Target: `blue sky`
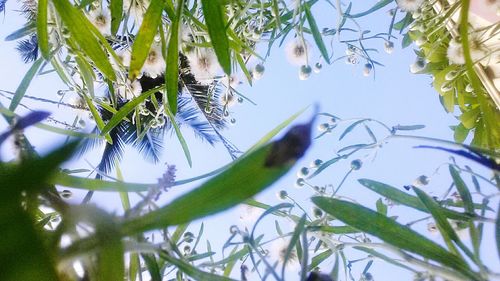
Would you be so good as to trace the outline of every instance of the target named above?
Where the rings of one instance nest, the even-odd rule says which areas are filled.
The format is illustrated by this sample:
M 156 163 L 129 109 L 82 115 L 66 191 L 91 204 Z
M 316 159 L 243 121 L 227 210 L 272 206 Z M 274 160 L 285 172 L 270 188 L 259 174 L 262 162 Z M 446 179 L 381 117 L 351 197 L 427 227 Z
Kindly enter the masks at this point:
M 373 56 L 386 66 L 376 68 L 376 78 L 362 76 L 363 62 L 358 65 L 347 65 L 342 60 L 330 66 L 324 64 L 321 72 L 304 81 L 298 79 L 298 67 L 290 65 L 286 60 L 283 48 L 275 48 L 265 64 L 266 70 L 264 77 L 251 87 L 245 85 L 238 89 L 255 102 L 256 107 L 247 101 L 232 108 L 236 124 L 225 131 L 224 135 L 243 151 L 247 149 L 278 124 L 300 109 L 313 104 L 320 104 L 320 112 L 328 112 L 346 119 L 364 117 L 380 120 L 390 126 L 395 125 L 424 124 L 427 128 L 413 133 L 424 136 L 452 140 L 452 131 L 448 128 L 456 122 L 452 114 L 446 114 L 439 102 L 438 95 L 431 86 L 431 78 L 424 75 L 414 75 L 409 72 L 409 66 L 416 59 L 412 47 L 401 51 L 398 40 L 393 54 L 389 55 L 383 52 L 383 41 L 375 41 L 370 45 L 381 51 Z M 368 178 L 385 182 L 398 187 L 412 183 L 415 178 L 424 174 L 431 177 L 431 183 L 427 192 L 438 195 L 451 183 L 445 166 L 434 175 L 436 168 L 449 161 L 446 153 L 429 150 L 418 150 L 411 148 L 423 142 L 394 139 L 379 149 L 375 159 L 363 152 L 348 160 L 339 162 L 311 181 L 315 185 L 337 184 L 348 170 L 351 159 L 362 158 L 364 163 L 362 169 L 353 173 L 344 184 L 341 194 L 353 198 L 371 208 L 375 208 L 376 195 L 368 191 L 355 181 L 359 178 Z M 165 163 L 177 165 L 177 179 L 184 179 L 211 171 L 229 162 L 230 158 L 221 144 L 213 147 L 196 139 L 189 131 L 184 131 L 193 159 L 193 167 L 189 169 L 175 135 L 166 139 L 162 162 L 157 165 L 147 163 L 132 149 L 128 149 L 120 167 L 127 182 L 154 182 L 166 169 Z M 313 194 L 309 188 L 294 189 L 295 172 L 315 159 L 327 160 L 335 156 L 335 151 L 345 145 L 358 143 L 369 138 L 361 127 L 340 144 L 337 140 L 343 126 L 339 125 L 334 134 L 326 136 L 314 142 L 312 147 L 290 173 L 257 198 L 263 202 L 271 205 L 279 203 L 274 193 L 284 189 L 295 199 L 309 209 L 310 204 L 307 199 Z M 0 88 L 14 92 L 28 68 L 21 60 L 15 51 L 15 42 L 4 42 L 3 38 L 22 25 L 24 19 L 13 11 L 17 2 L 9 0 L 5 17 L 0 29 Z M 229 237 L 229 225 L 238 224 L 241 209 L 234 208 L 224 213 L 204 219 L 205 227 L 205 238 L 211 240 L 214 250 L 219 251 L 224 241 L 219 237 Z M 63 87 L 54 74 L 35 79 L 27 93 L 57 100 L 56 92 Z M 43 151 L 61 142 L 65 138 L 36 129 L 28 129 L 26 133 L 37 148 Z M 405 272 L 377 261 L 371 271 L 375 279 L 400 280 L 413 278 Z M 361 26 L 369 26 L 375 31 L 385 31 L 390 19 L 386 14 L 387 8 L 361 22 Z M 118 194 L 96 194 L 94 202 L 111 211 L 119 210 L 120 204 Z M 321 26 L 335 25 L 334 9 L 324 7 L 313 10 Z M 26 104 L 36 108 L 46 108 L 59 118 L 71 121 L 71 111 L 25 100 Z M 193 186 L 180 186 L 163 195 L 161 201 L 166 203 Z M 72 163 L 71 167 L 90 168 L 84 159 L 95 165 L 98 157 L 94 153 Z M 390 214 L 408 218 L 411 213 L 402 213 L 404 208 L 396 207 L 389 210 Z M 334 57 L 343 55 L 344 47 L 334 42 Z M 311 118 L 312 110 L 308 110 L 298 119 L 303 121 Z M 265 225 L 270 226 L 269 237 L 275 236 L 272 218 Z M 486 256 L 494 260 L 497 253 L 485 251 Z M 78 202 L 83 193 L 76 192 L 73 201 Z M 0 131 L 6 128 L 6 123 L 0 120 Z M 0 98 L 3 105 L 9 105 L 5 98 Z M 2 155 L 10 153 L 4 146 Z M 382 134 L 381 130 L 376 129 L 375 134 Z M 320 52 L 315 49 L 316 59 Z M 198 228 L 193 227 L 192 231 L 196 233 Z M 354 265 L 358 272 L 363 270 Z M 425 229 L 425 223 L 418 229 Z M 466 163 L 462 158 L 458 163 Z M 331 269 L 325 266 L 326 271 Z

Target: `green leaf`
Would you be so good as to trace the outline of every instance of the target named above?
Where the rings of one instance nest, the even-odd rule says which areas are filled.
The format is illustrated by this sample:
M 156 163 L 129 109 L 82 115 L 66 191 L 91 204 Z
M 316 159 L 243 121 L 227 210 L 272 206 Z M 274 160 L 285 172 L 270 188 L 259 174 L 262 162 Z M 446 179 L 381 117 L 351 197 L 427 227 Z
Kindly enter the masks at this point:
M 210 0 L 201 0 L 203 13 L 205 19 L 209 34 L 215 53 L 222 68 L 227 75 L 231 75 L 231 64 L 229 44 L 226 32 L 226 28 L 224 19 L 224 15 L 222 11 L 224 7 L 220 5 L 218 1 Z
M 101 135 L 107 134 L 115 127 L 131 112 L 141 103 L 151 95 L 159 90 L 164 87 L 160 86 L 147 91 L 143 93 L 139 96 L 133 99 L 128 102 L 115 114 L 113 116 L 108 122 L 101 130 Z
M 160 269 L 157 262 L 156 257 L 152 254 L 144 254 L 144 252 L 141 256 L 145 263 L 149 273 L 152 281 L 160 281 L 162 280 L 162 276 L 160 272 Z
M 43 58 L 39 58 L 39 59 L 35 61 L 26 74 L 22 80 L 15 93 L 10 104 L 9 109 L 10 111 L 14 112 L 17 107 L 24 96 L 32 80 L 40 68 L 43 62 Z
M 469 129 L 465 128 L 465 126 L 464 125 L 460 123 L 454 129 L 454 138 L 455 142 L 459 143 L 463 143 L 467 137 L 470 131 Z
M 454 182 L 458 192 L 459 192 L 461 198 L 464 203 L 466 212 L 472 214 L 474 214 L 474 203 L 471 195 L 468 188 L 458 172 L 452 165 L 449 165 L 449 170 Z
M 445 240 L 451 240 L 455 242 L 470 258 L 474 260 L 474 256 L 467 247 L 463 244 L 458 236 L 451 226 L 442 210 L 435 200 L 428 195 L 420 189 L 414 186 L 413 189 L 421 201 L 427 208 L 430 212 L 435 221 L 440 232 Z M 450 250 L 455 249 L 454 247 L 450 247 Z
M 425 128 L 425 125 L 397 125 L 392 127 L 394 128 L 392 129 L 397 130 L 401 130 L 408 131 L 419 130 Z
M 31 34 L 36 31 L 36 27 L 34 23 L 27 23 L 26 25 L 19 29 L 15 31 L 9 35 L 5 38 L 5 41 L 11 41 L 16 40 Z
M 129 183 L 121 182 L 117 181 L 115 182 L 96 179 L 86 178 L 79 177 L 70 175 L 63 173 L 57 173 L 50 179 L 50 183 L 55 184 L 62 186 L 70 187 L 88 190 L 99 191 L 106 191 L 133 192 L 139 192 L 148 191 L 152 186 L 156 186 L 156 184 L 151 184 Z
M 48 39 L 47 15 L 48 13 L 48 0 L 38 0 L 38 6 L 36 20 L 37 33 L 38 45 L 40 49 L 41 53 L 44 58 L 48 60 L 50 53 Z
M 310 271 L 314 269 L 318 266 L 325 260 L 329 258 L 333 253 L 334 252 L 330 249 L 329 249 L 313 257 L 309 266 L 308 265 L 308 270 Z
M 93 103 L 91 99 L 86 95 L 84 95 L 84 98 L 95 121 L 98 128 L 101 131 L 101 135 L 103 135 L 109 144 L 113 144 L 111 137 L 108 132 L 104 133 L 102 133 L 103 128 L 105 127 L 104 122 L 101 117 L 96 107 Z
M 189 276 L 195 280 L 199 280 L 222 281 L 237 281 L 226 277 L 221 276 L 214 274 L 205 272 L 182 260 L 173 257 L 167 254 L 165 251 L 160 252 L 160 257 L 170 263 Z
M 462 114 L 459 118 L 461 122 L 461 123 L 465 128 L 470 129 L 474 128 L 476 126 L 476 122 L 481 111 L 479 107 L 475 107 L 475 108 L 469 110 L 462 113 Z
M 316 22 L 312 14 L 308 5 L 303 5 L 304 9 L 305 15 L 310 27 L 311 31 L 312 34 L 317 46 L 326 62 L 330 65 L 330 61 L 328 52 L 324 43 Z
M 93 98 L 95 97 L 94 90 L 95 73 L 93 70 L 91 65 L 84 58 L 79 55 L 75 56 L 75 60 L 81 73 L 81 75 L 91 97 Z
M 377 211 L 378 212 L 383 215 L 386 216 L 387 216 L 387 209 L 388 211 L 387 205 L 384 204 L 381 198 L 380 198 L 376 201 L 376 205 Z
M 364 186 L 377 193 L 395 202 L 415 209 L 423 212 L 430 213 L 427 209 L 421 202 L 417 197 L 408 194 L 399 190 L 398 189 L 383 183 L 367 179 L 359 179 L 358 181 Z M 443 208 L 443 212 L 445 213 L 447 217 L 451 219 L 462 220 L 467 221 L 474 217 L 472 215 L 466 214 Z
M 105 44 L 109 45 L 107 42 L 100 40 L 95 36 L 96 29 L 88 20 L 81 11 L 76 8 L 67 0 L 58 0 L 56 1 L 52 1 L 59 15 L 71 34 L 70 40 L 74 40 L 80 48 L 95 64 L 98 69 L 110 80 L 115 81 L 116 79 L 116 75 L 110 63 L 107 55 L 100 45 Z
M 353 248 L 367 253 L 373 256 L 381 259 L 389 263 L 400 267 L 413 272 L 415 273 L 419 272 L 414 269 L 406 265 L 395 260 L 395 259 L 382 254 L 372 249 L 360 246 L 357 246 L 353 247 Z
M 339 138 L 339 142 L 341 140 L 349 133 L 358 125 L 363 123 L 364 122 L 368 120 L 369 119 L 361 119 L 363 120 L 359 120 L 355 122 L 354 122 L 346 128 L 340 136 Z
M 442 264 L 463 273 L 471 279 L 478 280 L 478 276 L 469 270 L 467 264 L 462 260 L 437 244 L 407 227 L 398 223 L 387 217 L 357 204 L 337 199 L 321 197 L 313 197 L 312 202 L 329 214 L 342 221 L 365 232 L 375 236 L 389 244 L 396 247 L 419 255 Z
M 376 3 L 376 4 L 366 11 L 364 12 L 352 15 L 346 15 L 346 17 L 353 18 L 357 18 L 362 17 L 366 15 L 370 14 L 380 9 L 393 2 L 395 1 L 393 0 L 382 0 Z
M 357 233 L 361 232 L 357 229 L 351 226 L 311 226 L 307 228 L 310 231 L 319 231 L 336 234 L 347 234 Z
M 146 60 L 151 48 L 153 41 L 154 37 L 156 34 L 161 21 L 161 16 L 164 8 L 165 2 L 162 0 L 152 0 L 144 16 L 143 22 L 140 27 L 132 47 L 131 61 L 130 63 L 129 78 L 132 82 L 139 75 L 143 65 Z
M 165 111 L 167 114 L 170 120 L 170 122 L 174 128 L 177 137 L 180 143 L 186 158 L 190 167 L 192 167 L 192 161 L 189 149 L 186 141 L 183 136 L 177 123 L 176 122 L 174 115 L 167 106 L 164 106 Z
M 222 211 L 242 202 L 268 187 L 286 173 L 307 148 L 310 141 L 305 139 L 310 136 L 311 124 L 296 125 L 281 139 L 261 147 L 237 160 L 226 170 L 211 179 L 201 186 L 175 200 L 166 206 L 140 217 L 130 219 L 124 222 L 123 229 L 124 233 L 129 234 L 190 222 L 196 219 Z M 289 145 L 292 142 L 300 145 Z
M 448 113 L 452 113 L 454 112 L 455 102 L 455 92 L 452 90 L 449 91 L 444 93 L 442 96 L 443 105 Z
M 281 276 L 284 278 L 285 274 L 285 269 L 288 264 L 287 264 L 291 257 L 292 252 L 294 248 L 298 243 L 301 235 L 305 228 L 306 219 L 306 215 L 304 214 L 296 225 L 294 231 L 287 247 L 286 250 L 283 261 L 282 268 Z M 297 250 L 297 255 L 300 260 L 300 255 Z
M 117 33 L 121 23 L 123 14 L 123 0 L 111 0 L 110 6 L 111 16 L 111 31 L 112 35 Z
M 179 0 L 177 9 L 176 16 L 172 21 L 170 32 L 170 38 L 168 44 L 168 50 L 166 62 L 166 80 L 167 98 L 168 104 L 173 115 L 177 114 L 177 106 L 179 71 L 179 35 L 181 18 L 184 5 L 184 0 Z

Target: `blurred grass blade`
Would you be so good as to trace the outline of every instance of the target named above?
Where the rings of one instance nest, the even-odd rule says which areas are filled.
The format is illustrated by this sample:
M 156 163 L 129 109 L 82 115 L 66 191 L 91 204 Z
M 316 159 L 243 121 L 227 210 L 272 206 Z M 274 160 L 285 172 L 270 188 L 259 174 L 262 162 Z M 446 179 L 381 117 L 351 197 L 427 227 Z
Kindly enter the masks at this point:
M 91 59 L 99 70 L 110 80 L 115 81 L 116 79 L 116 75 L 107 56 L 100 43 L 106 44 L 110 45 L 106 42 L 99 42 L 98 38 L 94 35 L 93 31 L 95 28 L 84 15 L 82 12 L 75 7 L 67 0 L 57 0 L 52 1 L 59 15 L 71 34 L 71 38 L 68 40 L 75 40 L 75 41 L 83 52 Z
M 185 139 L 183 136 L 181 131 L 172 112 L 170 110 L 167 105 L 164 105 L 165 112 L 166 112 L 171 122 L 172 126 L 173 126 L 177 137 L 180 143 L 186 158 L 190 167 L 192 167 L 192 159 L 190 153 L 189 148 Z
M 450 253 L 439 245 L 407 227 L 400 224 L 389 218 L 362 206 L 349 202 L 332 198 L 318 197 L 313 197 L 312 202 L 329 214 L 342 221 L 365 232 L 375 236 L 389 244 L 396 247 L 419 255 L 423 257 L 440 263 L 445 266 L 452 268 L 464 274 L 473 280 L 478 280 L 479 276 L 469 270 L 467 264 L 460 258 Z
M 206 23 L 211 41 L 215 52 L 218 59 L 219 63 L 226 74 L 229 75 L 231 74 L 231 62 L 229 45 L 224 18 L 224 14 L 221 10 L 226 8 L 220 4 L 219 1 L 209 0 L 201 0 L 203 13 Z
M 281 274 L 281 276 L 284 280 L 285 276 L 285 269 L 288 264 L 287 264 L 292 257 L 291 257 L 293 249 L 296 247 L 297 243 L 301 243 L 299 241 L 301 235 L 305 228 L 306 219 L 306 215 L 304 214 L 300 219 L 296 226 L 295 227 L 294 231 L 287 247 L 283 259 L 282 269 Z M 300 255 L 298 254 L 298 255 L 300 259 Z
M 43 58 L 38 58 L 33 64 L 25 75 L 20 84 L 16 90 L 15 95 L 14 95 L 10 104 L 9 109 L 10 111 L 14 112 L 17 107 L 24 96 L 32 80 L 36 74 L 39 70 L 44 60 Z
M 309 5 L 303 5 L 306 18 L 309 24 L 311 31 L 312 34 L 317 46 L 326 62 L 330 65 L 330 62 L 329 55 L 316 22 L 310 10 Z
M 111 16 L 111 31 L 112 35 L 117 33 L 121 23 L 123 14 L 123 0 L 111 0 L 110 6 Z
M 97 230 L 97 234 L 100 240 L 106 242 L 100 244 L 98 255 L 98 270 L 97 274 L 100 280 L 113 281 L 123 281 L 124 279 L 125 268 L 124 259 L 124 247 L 117 229 L 113 222 L 110 219 L 105 225 L 99 225 L 100 229 Z
M 11 41 L 16 40 L 31 34 L 36 31 L 36 27 L 34 23 L 27 23 L 26 25 L 10 34 L 3 40 L 7 41 Z
M 176 115 L 177 111 L 177 102 L 179 81 L 179 39 L 180 25 L 182 13 L 184 5 L 184 0 L 179 0 L 177 9 L 176 16 L 172 21 L 170 32 L 170 38 L 168 44 L 168 51 L 166 61 L 166 79 L 167 99 L 172 115 Z
M 401 191 L 396 188 L 383 183 L 372 180 L 366 179 L 359 179 L 358 181 L 364 186 L 373 191 L 393 201 L 398 203 L 415 209 L 423 212 L 430 213 L 427 209 L 417 197 L 413 196 Z M 465 221 L 471 220 L 474 216 L 441 207 L 443 212 L 448 218 L 453 219 Z
M 333 253 L 334 252 L 330 249 L 329 249 L 315 256 L 311 259 L 311 262 L 308 267 L 308 271 L 312 271 L 324 261 L 330 257 Z M 334 280 L 336 280 L 335 278 Z
M 352 18 L 357 18 L 365 16 L 374 12 L 384 7 L 389 4 L 394 2 L 394 0 L 381 0 L 378 2 L 373 6 L 369 9 L 367 11 L 352 15 L 346 15 L 347 17 Z
M 358 125 L 368 120 L 369 119 L 363 119 L 355 122 L 348 126 L 340 136 L 339 138 L 339 142 L 341 140 L 349 133 Z
M 144 16 L 144 18 L 133 44 L 131 58 L 129 74 L 129 78 L 132 82 L 138 76 L 149 54 L 154 37 L 157 33 L 161 21 L 161 17 L 165 4 L 163 0 L 152 0 Z
M 464 206 L 467 213 L 474 214 L 474 205 L 471 194 L 470 193 L 468 188 L 458 172 L 452 165 L 449 165 L 449 170 L 454 182 L 458 192 L 459 192 L 461 198 L 464 203 Z
M 227 277 L 221 276 L 214 274 L 205 272 L 182 260 L 173 257 L 167 254 L 167 253 L 163 251 L 159 253 L 159 254 L 162 259 L 164 259 L 195 280 L 199 280 L 222 281 L 237 281 Z
M 141 254 L 141 256 L 145 263 L 147 269 L 151 277 L 151 281 L 161 281 L 162 279 L 159 266 L 156 259 L 155 255 L 151 254 Z
M 399 262 L 393 258 L 389 257 L 369 248 L 360 246 L 356 246 L 352 248 L 368 253 L 372 256 L 379 258 L 389 263 L 400 267 L 412 272 L 417 273 L 418 271 L 404 264 Z
M 44 58 L 48 60 L 50 54 L 48 39 L 47 14 L 48 16 L 48 0 L 38 0 L 38 6 L 36 19 L 37 33 L 36 35 L 38 40 L 38 45 L 40 49 L 41 53 Z
M 154 93 L 159 91 L 162 87 L 158 87 L 144 92 L 139 96 L 133 99 L 128 102 L 115 114 L 113 116 L 108 122 L 101 130 L 101 135 L 107 134 L 121 122 L 122 122 L 125 117 L 131 112 L 141 103 L 151 95 Z
M 86 95 L 84 95 L 84 98 L 95 121 L 98 128 L 101 132 L 101 135 L 103 135 L 109 144 L 113 144 L 113 141 L 109 133 L 102 133 L 103 128 L 104 130 L 105 125 L 96 107 L 93 103 L 91 99 Z
M 70 175 L 63 173 L 58 173 L 51 178 L 50 183 L 62 186 L 70 187 L 88 190 L 99 191 L 106 191 L 133 192 L 139 192 L 148 191 L 151 187 L 157 184 L 151 184 L 129 183 L 115 181 L 115 182 L 96 179 L 86 178 L 79 177 Z
M 133 218 L 124 222 L 123 231 L 126 235 L 184 223 L 225 210 L 248 199 L 268 187 L 286 173 L 292 166 L 305 152 L 310 144 L 311 123 L 293 126 L 282 139 L 268 144 L 235 161 L 230 167 L 201 186 L 175 200 L 166 206 L 151 212 L 141 217 Z
M 75 61 L 76 61 L 82 77 L 85 84 L 91 97 L 93 98 L 95 97 L 94 90 L 94 81 L 96 80 L 95 73 L 93 70 L 91 65 L 86 61 L 84 57 L 81 57 L 78 53 L 76 57 L 75 56 Z

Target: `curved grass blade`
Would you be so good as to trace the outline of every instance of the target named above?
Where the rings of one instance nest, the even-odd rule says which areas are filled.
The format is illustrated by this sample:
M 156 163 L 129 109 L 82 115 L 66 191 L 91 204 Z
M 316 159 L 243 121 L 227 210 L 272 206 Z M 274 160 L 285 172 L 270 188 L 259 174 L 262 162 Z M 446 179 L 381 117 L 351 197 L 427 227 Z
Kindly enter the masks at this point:
M 87 18 L 67 0 L 58 0 L 56 1 L 52 1 L 59 15 L 71 34 L 71 39 L 75 41 L 81 49 L 94 63 L 99 70 L 110 80 L 115 81 L 116 79 L 116 75 L 108 59 L 108 56 L 102 48 L 98 39 L 93 32 L 94 28 Z M 108 42 L 100 42 L 106 44 Z
M 144 63 L 146 60 L 153 42 L 154 37 L 156 34 L 161 21 L 161 16 L 165 5 L 163 0 L 152 0 L 144 16 L 143 22 L 140 27 L 132 47 L 131 62 L 130 61 L 129 79 L 132 81 L 138 76 Z
M 226 277 L 210 273 L 205 272 L 182 260 L 173 257 L 167 254 L 167 253 L 163 251 L 159 253 L 160 258 L 165 259 L 169 263 L 173 264 L 175 266 L 180 270 L 195 280 L 200 280 L 221 281 L 237 281 Z
M 321 197 L 313 197 L 312 202 L 329 214 L 342 221 L 365 232 L 375 236 L 384 241 L 394 246 L 440 263 L 445 266 L 452 268 L 462 273 L 473 280 L 479 280 L 478 275 L 469 270 L 468 266 L 463 260 L 447 251 L 439 245 L 407 227 L 402 225 L 387 217 L 357 204 L 337 199 Z
M 40 49 L 41 53 L 44 58 L 48 60 L 50 55 L 48 39 L 47 15 L 48 13 L 48 0 L 39 0 L 38 5 L 36 21 L 37 33 L 38 45 Z
M 464 203 L 465 211 L 471 214 L 474 214 L 474 203 L 471 195 L 468 188 L 458 172 L 453 166 L 454 165 L 449 165 L 449 170 L 454 182 L 458 192 L 459 192 L 461 198 Z
M 184 138 L 176 121 L 174 115 L 170 110 L 168 106 L 165 106 L 164 108 L 171 122 L 172 126 L 173 126 L 177 137 L 180 143 L 186 158 L 190 167 L 192 167 L 192 161 L 190 153 L 189 148 L 185 139 Z
M 366 179 L 359 179 L 358 181 L 364 186 L 373 191 L 393 201 L 398 203 L 415 209 L 424 212 L 429 213 L 428 209 L 424 206 L 420 200 L 416 197 L 399 190 L 396 188 L 383 183 L 372 180 Z M 468 214 L 462 213 L 441 207 L 443 212 L 445 213 L 448 218 L 453 219 L 465 221 L 471 220 L 475 216 Z
M 35 61 L 26 74 L 22 80 L 15 93 L 9 106 L 9 110 L 13 112 L 14 112 L 17 107 L 24 96 L 32 80 L 36 74 L 39 70 L 43 62 L 43 58 L 39 58 L 39 59 Z
M 312 34 L 317 46 L 321 53 L 323 58 L 329 65 L 330 63 L 329 55 L 316 22 L 310 10 L 310 9 L 309 5 L 303 5 L 304 9 L 305 15 L 310 27 L 311 31 Z
M 36 31 L 36 27 L 34 23 L 28 23 L 28 24 L 10 34 L 3 40 L 7 41 L 11 41 L 16 40 L 31 34 Z
M 106 181 L 97 179 L 85 178 L 74 176 L 63 173 L 59 173 L 50 179 L 50 183 L 57 185 L 76 188 L 88 190 L 99 191 L 104 191 L 135 192 L 139 192 L 148 191 L 152 186 L 156 186 L 156 184 L 152 184 L 130 183 L 115 181 L 115 182 L 110 181 Z
M 286 250 L 282 267 L 281 275 L 284 280 L 285 274 L 285 269 L 287 264 L 291 257 L 292 252 L 293 250 L 299 242 L 300 237 L 305 228 L 306 220 L 306 215 L 304 214 L 300 219 L 295 228 L 289 243 L 286 249 Z
M 91 99 L 86 95 L 84 95 L 84 98 L 95 121 L 97 126 L 101 132 L 105 126 L 104 122 L 99 113 L 96 107 L 93 103 Z M 101 133 L 109 144 L 113 144 L 113 141 L 109 133 Z
M 393 0 L 382 0 L 376 3 L 376 4 L 369 9 L 367 11 L 352 15 L 346 15 L 346 17 L 353 18 L 357 18 L 362 17 L 366 15 L 370 14 L 380 9 L 393 2 L 395 1 Z
M 468 257 L 475 261 L 476 260 L 474 256 L 470 250 L 464 245 L 456 233 L 451 226 L 447 219 L 445 215 L 441 210 L 440 206 L 428 195 L 420 189 L 414 186 L 413 189 L 419 198 L 429 211 L 434 219 L 437 225 L 440 232 L 445 240 L 452 240 L 466 253 Z M 452 244 L 449 250 L 455 249 Z
M 101 130 L 101 135 L 107 134 L 121 122 L 122 122 L 125 117 L 131 112 L 141 103 L 151 95 L 154 93 L 159 91 L 164 86 L 160 86 L 142 93 L 141 95 L 133 99 L 128 102 L 115 114 L 113 116 L 110 120 Z
M 123 0 L 111 0 L 110 6 L 111 16 L 111 33 L 115 35 L 118 31 L 120 24 L 122 20 L 123 12 Z
M 203 13 L 206 23 L 208 30 L 209 35 L 217 57 L 220 64 L 226 74 L 229 75 L 231 74 L 231 64 L 229 44 L 224 21 L 224 15 L 222 12 L 222 8 L 221 4 L 217 1 L 209 0 L 201 0 Z
M 176 13 L 176 17 L 172 19 L 170 34 L 170 38 L 168 44 L 168 51 L 166 61 L 166 81 L 167 97 L 168 105 L 173 115 L 177 114 L 177 106 L 179 71 L 179 35 L 181 18 L 184 5 L 184 0 L 178 1 L 178 5 Z
M 175 200 L 167 206 L 151 212 L 141 217 L 133 218 L 124 222 L 123 229 L 123 234 L 131 234 L 184 223 L 225 210 L 248 199 L 272 184 L 287 172 L 292 166 L 305 152 L 310 145 L 311 123 L 293 126 L 283 138 L 264 146 L 237 160 L 230 167 L 201 186 Z
M 358 125 L 370 119 L 363 119 L 355 122 L 348 126 L 340 136 L 339 138 L 339 142 L 341 140 L 349 133 Z

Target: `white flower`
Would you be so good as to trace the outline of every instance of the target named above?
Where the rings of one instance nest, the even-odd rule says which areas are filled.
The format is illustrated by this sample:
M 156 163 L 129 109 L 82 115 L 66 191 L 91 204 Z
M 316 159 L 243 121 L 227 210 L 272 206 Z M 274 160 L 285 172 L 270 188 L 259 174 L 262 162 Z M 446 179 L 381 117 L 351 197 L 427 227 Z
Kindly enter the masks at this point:
M 116 52 L 117 55 L 120 59 L 124 67 L 128 68 L 130 65 L 131 56 L 131 52 L 130 48 L 126 47 L 126 48 L 121 49 Z
M 142 71 L 145 75 L 151 77 L 151 78 L 155 78 L 165 72 L 166 64 L 161 51 L 161 46 L 158 44 L 153 44 L 148 55 L 146 60 L 143 66 Z
M 68 101 L 68 104 L 70 104 L 74 110 L 79 119 L 83 119 L 88 116 L 87 104 L 83 98 L 79 95 L 77 94 L 73 94 Z
M 203 83 L 210 83 L 220 69 L 216 56 L 213 50 L 208 48 L 201 48 L 195 50 L 194 52 L 190 52 L 187 56 L 190 64 L 191 70 L 197 81 Z
M 411 65 L 410 66 L 410 72 L 414 74 L 424 70 L 426 66 L 426 64 L 425 60 L 421 58 L 417 58 L 417 60 Z
M 237 103 L 237 98 L 232 92 L 228 92 L 226 93 L 221 95 L 221 100 L 223 104 L 229 106 L 227 107 L 231 107 Z
M 123 3 L 123 9 L 125 13 L 128 13 L 129 17 L 134 18 L 137 25 L 141 25 L 144 14 L 146 11 L 150 3 L 150 0 L 124 0 Z
M 140 80 L 135 80 L 132 82 L 128 79 L 126 83 L 121 85 L 117 88 L 117 92 L 119 96 L 125 100 L 129 100 L 139 96 L 142 92 L 142 87 L 139 81 Z
M 424 0 L 396 0 L 398 7 L 407 12 L 416 12 L 424 2 Z
M 310 44 L 304 39 L 298 38 L 289 42 L 288 42 L 285 48 L 285 51 L 287 59 L 291 64 L 300 66 L 303 65 L 307 65 L 309 59 L 312 55 Z
M 277 262 L 280 264 L 284 264 L 288 247 L 290 243 L 290 238 L 278 238 L 271 243 L 270 249 L 270 253 L 271 263 Z M 285 265 L 287 271 L 296 271 L 300 269 L 300 265 L 297 253 L 294 246 L 289 255 Z
M 447 52 L 447 56 L 451 64 L 457 64 L 461 65 L 465 64 L 465 60 L 463 48 L 461 43 L 455 40 L 451 40 L 448 47 Z M 471 36 L 469 45 L 471 58 L 474 62 L 482 59 L 486 57 L 487 52 L 478 42 L 478 38 L 472 38 L 475 36 Z
M 259 63 L 254 68 L 252 72 L 251 70 L 252 78 L 255 80 L 259 80 L 263 77 L 265 70 L 265 68 L 263 64 Z
M 111 34 L 111 16 L 109 10 L 105 8 L 96 8 L 98 9 L 91 10 L 89 13 L 88 17 L 89 19 L 92 23 L 99 31 L 103 36 L 110 36 Z
M 246 227 L 251 227 L 256 221 L 264 212 L 264 210 L 263 209 L 248 205 L 241 205 L 240 208 L 241 212 L 240 213 L 240 222 L 241 226 Z

